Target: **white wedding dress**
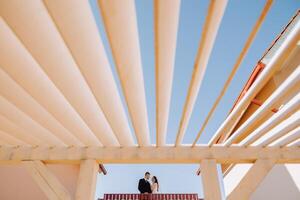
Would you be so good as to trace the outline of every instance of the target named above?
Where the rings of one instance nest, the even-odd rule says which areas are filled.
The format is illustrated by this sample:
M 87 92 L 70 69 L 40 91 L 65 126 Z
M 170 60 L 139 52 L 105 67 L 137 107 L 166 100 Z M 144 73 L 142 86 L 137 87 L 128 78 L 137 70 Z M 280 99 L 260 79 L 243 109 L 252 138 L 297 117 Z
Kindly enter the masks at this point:
M 152 194 L 154 194 L 158 193 L 158 184 L 157 183 L 153 183 L 151 186 Z

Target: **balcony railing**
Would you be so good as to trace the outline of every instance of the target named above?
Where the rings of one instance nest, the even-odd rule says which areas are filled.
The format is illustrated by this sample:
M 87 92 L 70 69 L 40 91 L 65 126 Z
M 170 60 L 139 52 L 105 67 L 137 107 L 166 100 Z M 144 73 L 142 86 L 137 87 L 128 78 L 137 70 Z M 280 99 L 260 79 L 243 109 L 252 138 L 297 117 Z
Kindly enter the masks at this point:
M 103 200 L 199 200 L 198 195 L 199 194 L 104 194 L 104 196 Z

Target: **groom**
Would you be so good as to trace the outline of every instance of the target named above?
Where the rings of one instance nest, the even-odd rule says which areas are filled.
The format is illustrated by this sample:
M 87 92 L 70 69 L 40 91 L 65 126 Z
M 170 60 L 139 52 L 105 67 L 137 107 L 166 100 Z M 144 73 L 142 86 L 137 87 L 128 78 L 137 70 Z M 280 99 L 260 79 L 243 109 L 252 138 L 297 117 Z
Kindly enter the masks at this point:
M 151 186 L 149 182 L 150 177 L 150 173 L 148 172 L 146 172 L 144 176 L 145 177 L 139 180 L 138 189 L 140 192 L 140 193 L 144 194 L 142 193 L 152 193 L 151 188 Z

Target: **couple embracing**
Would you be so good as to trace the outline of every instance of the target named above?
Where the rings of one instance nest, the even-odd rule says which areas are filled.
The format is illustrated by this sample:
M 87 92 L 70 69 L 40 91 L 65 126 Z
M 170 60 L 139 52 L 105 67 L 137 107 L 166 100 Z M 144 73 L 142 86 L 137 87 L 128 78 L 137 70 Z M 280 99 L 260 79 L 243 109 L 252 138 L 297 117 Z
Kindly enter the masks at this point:
M 146 172 L 143 178 L 139 180 L 138 189 L 142 194 L 153 193 L 158 193 L 159 189 L 159 185 L 158 180 L 156 176 L 152 176 L 151 180 L 151 184 L 149 181 L 151 176 L 149 172 Z

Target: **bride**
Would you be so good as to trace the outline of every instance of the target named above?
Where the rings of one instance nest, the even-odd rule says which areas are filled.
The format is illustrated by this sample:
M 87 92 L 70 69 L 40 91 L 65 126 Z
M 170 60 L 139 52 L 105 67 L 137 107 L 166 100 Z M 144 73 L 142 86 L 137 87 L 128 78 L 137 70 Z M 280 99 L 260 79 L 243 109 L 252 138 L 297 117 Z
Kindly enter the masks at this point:
M 151 180 L 152 181 L 151 188 L 152 193 L 155 193 L 153 194 L 158 193 L 159 189 L 159 185 L 158 180 L 156 176 L 153 176 Z

